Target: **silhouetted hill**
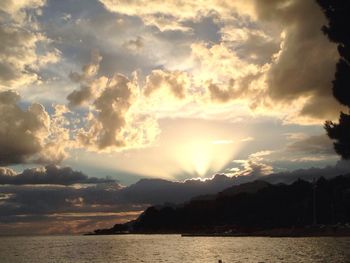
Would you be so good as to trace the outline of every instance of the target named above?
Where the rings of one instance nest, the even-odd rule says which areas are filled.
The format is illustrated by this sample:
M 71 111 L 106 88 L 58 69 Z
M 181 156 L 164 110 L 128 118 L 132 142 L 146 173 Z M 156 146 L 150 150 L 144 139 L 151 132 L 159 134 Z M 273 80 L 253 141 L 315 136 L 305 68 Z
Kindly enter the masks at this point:
M 254 193 L 262 189 L 263 188 L 268 187 L 270 184 L 264 181 L 258 180 L 255 181 L 246 183 L 245 183 L 238 185 L 234 185 L 216 194 L 198 196 L 191 199 L 191 201 L 210 200 L 214 200 L 218 198 L 218 196 L 231 196 L 242 193 Z
M 193 179 L 182 182 L 176 182 L 159 179 L 142 179 L 136 183 L 121 190 L 119 195 L 122 200 L 133 203 L 163 204 L 164 202 L 177 203 L 185 202 L 195 196 L 206 194 L 214 194 L 235 184 L 239 183 L 236 178 L 232 178 L 222 174 L 216 174 L 213 178 L 205 180 Z
M 258 181 L 237 187 L 232 187 L 216 195 L 216 199 L 206 200 L 195 199 L 182 206 L 174 207 L 150 207 L 132 224 L 133 232 L 158 233 L 170 232 L 179 233 L 214 232 L 220 229 L 231 230 L 242 232 L 278 228 L 302 227 L 313 224 L 313 184 L 302 180 L 299 180 L 290 185 L 281 184 L 273 185 Z M 345 223 L 350 222 L 350 175 L 341 176 L 328 180 L 321 178 L 316 182 L 315 197 L 315 203 L 317 223 L 324 224 Z
M 202 199 L 208 198 L 211 199 L 211 195 L 220 192 L 227 188 L 258 180 L 267 182 L 271 184 L 283 183 L 290 184 L 300 179 L 311 181 L 315 178 L 317 179 L 320 177 L 331 178 L 337 175 L 350 173 L 350 162 L 340 161 L 336 165 L 322 168 L 317 168 L 301 169 L 289 172 L 274 173 L 266 176 L 254 175 L 231 177 L 227 176 L 224 174 L 217 174 L 210 178 L 205 180 L 193 179 L 187 180 L 183 182 L 177 182 L 161 179 L 141 179 L 136 183 L 121 189 L 117 194 L 116 198 L 122 203 L 143 204 L 148 204 L 153 205 L 166 203 L 164 202 L 179 204 L 198 196 Z
M 251 233 L 271 229 L 286 228 L 290 229 L 301 228 L 313 224 L 316 219 L 318 224 L 328 225 L 338 223 L 350 223 L 350 174 L 329 179 L 319 178 L 315 184 L 302 180 L 298 180 L 289 185 L 283 184 L 274 185 L 261 181 L 253 182 L 231 187 L 215 195 L 209 199 L 196 198 L 184 204 L 175 206 L 152 206 L 145 210 L 138 219 L 123 225 L 117 225 L 112 229 L 94 231 L 98 234 L 109 234 L 127 231 L 133 233 L 207 233 Z M 313 213 L 315 206 L 315 218 Z

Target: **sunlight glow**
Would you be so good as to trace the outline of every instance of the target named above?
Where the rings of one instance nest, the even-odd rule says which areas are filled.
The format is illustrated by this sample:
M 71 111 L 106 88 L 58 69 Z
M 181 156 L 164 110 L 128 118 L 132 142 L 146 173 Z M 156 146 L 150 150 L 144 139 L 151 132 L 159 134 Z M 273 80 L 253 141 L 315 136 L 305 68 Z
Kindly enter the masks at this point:
M 198 142 L 194 142 L 196 143 L 189 144 L 188 147 L 188 156 L 192 163 L 195 173 L 201 176 L 203 175 L 209 170 L 213 157 L 208 143 Z
M 143 176 L 156 177 L 172 180 L 187 178 L 205 178 L 224 171 L 225 166 L 235 159 L 244 146 L 252 140 L 251 131 L 243 126 L 236 130 L 234 124 L 227 126 L 219 122 L 204 120 L 173 119 L 164 121 L 161 126 L 162 132 L 158 142 L 152 147 L 147 148 L 142 151 L 136 149 L 121 153 L 116 153 L 91 157 L 84 153 L 79 153 L 80 159 L 86 156 L 86 163 L 92 162 L 104 168 L 121 171 L 134 174 L 142 174 Z
M 207 175 L 207 173 L 212 173 L 219 172 L 233 157 L 240 147 L 239 143 L 235 145 L 232 140 L 219 140 L 213 141 L 209 139 L 203 138 L 202 139 L 200 135 L 195 138 L 188 138 L 187 142 L 176 147 L 174 153 L 179 166 L 186 172 L 201 177 Z M 221 142 L 219 143 L 213 143 L 215 142 Z

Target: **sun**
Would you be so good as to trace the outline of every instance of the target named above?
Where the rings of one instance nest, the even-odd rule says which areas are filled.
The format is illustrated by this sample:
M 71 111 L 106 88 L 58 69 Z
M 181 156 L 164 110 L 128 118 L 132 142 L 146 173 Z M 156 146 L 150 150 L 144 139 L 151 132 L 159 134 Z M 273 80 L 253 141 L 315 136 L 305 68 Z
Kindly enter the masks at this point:
M 179 164 L 182 169 L 188 173 L 192 174 L 199 177 L 202 177 L 210 173 L 217 172 L 221 171 L 225 166 L 233 157 L 239 148 L 239 144 L 234 142 L 233 140 L 213 140 L 209 138 L 198 138 L 198 135 L 197 138 L 192 137 L 185 143 L 179 146 L 175 150 L 175 157 Z
M 206 178 L 210 177 L 216 173 L 221 173 L 225 172 L 225 168 L 239 155 L 250 139 L 254 134 L 249 130 L 244 128 L 238 129 L 231 129 L 220 122 L 216 121 L 185 119 L 173 119 L 169 120 L 162 120 L 161 125 L 162 131 L 158 140 L 153 146 L 142 149 L 135 149 L 120 153 L 114 153 L 107 156 L 103 155 L 98 159 L 98 163 L 105 168 L 126 172 L 127 173 L 152 177 L 157 177 L 169 180 L 181 180 L 189 178 Z M 90 157 L 86 161 L 87 163 L 96 162 L 96 156 Z
M 206 174 L 210 168 L 211 164 L 213 160 L 213 152 L 210 146 L 212 146 L 207 142 L 195 141 L 197 142 L 190 143 L 185 147 L 188 149 L 184 151 L 186 151 L 186 155 L 191 165 L 192 163 L 192 169 L 197 175 L 202 176 Z

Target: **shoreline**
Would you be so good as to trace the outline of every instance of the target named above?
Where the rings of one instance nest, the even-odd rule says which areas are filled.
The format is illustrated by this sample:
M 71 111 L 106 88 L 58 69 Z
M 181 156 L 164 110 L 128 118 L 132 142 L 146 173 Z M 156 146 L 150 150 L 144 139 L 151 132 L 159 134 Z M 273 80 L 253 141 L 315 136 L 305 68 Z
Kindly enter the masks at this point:
M 111 232 L 105 231 L 98 233 L 87 233 L 83 235 L 139 235 L 137 234 L 146 235 L 181 235 L 181 237 L 290 237 L 350 237 L 350 228 L 345 227 L 331 226 L 327 226 L 321 227 L 309 226 L 311 227 L 297 228 L 281 228 L 244 232 L 234 232 L 230 231 L 226 232 L 211 232 L 213 233 L 207 232 Z

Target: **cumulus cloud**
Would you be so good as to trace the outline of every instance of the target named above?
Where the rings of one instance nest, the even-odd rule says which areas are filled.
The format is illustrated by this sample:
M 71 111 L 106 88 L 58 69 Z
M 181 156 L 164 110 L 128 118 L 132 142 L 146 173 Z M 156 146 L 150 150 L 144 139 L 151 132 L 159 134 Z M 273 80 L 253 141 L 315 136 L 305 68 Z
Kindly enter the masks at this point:
M 223 88 L 216 84 L 212 83 L 211 82 L 208 86 L 208 89 L 210 93 L 211 99 L 214 101 L 223 102 L 223 103 L 231 100 L 231 99 L 236 97 L 240 95 L 239 93 L 235 92 L 234 87 L 234 81 L 232 78 L 229 82 L 229 85 L 225 88 Z
M 71 72 L 69 76 L 71 80 L 78 83 L 90 80 L 93 77 L 97 74 L 99 69 L 102 58 L 100 55 L 98 50 L 92 50 L 91 53 L 91 59 L 90 63 L 87 64 L 82 67 L 82 73 L 72 72 Z
M 68 95 L 69 105 L 72 110 L 77 106 L 86 104 L 89 111 L 80 129 L 75 132 L 77 143 L 77 147 L 85 147 L 93 151 L 108 151 L 119 150 L 127 148 L 138 148 L 152 143 L 158 135 L 158 125 L 155 119 L 146 114 L 134 110 L 138 110 L 136 106 L 140 97 L 139 87 L 136 72 L 131 80 L 122 74 L 115 74 L 111 77 L 97 76 L 100 62 L 102 58 L 97 51 L 92 53 L 91 62 L 83 67 L 82 73 L 71 73 L 70 77 L 73 81 L 81 84 L 79 90 L 75 90 Z M 177 84 L 171 77 L 168 81 L 173 85 Z M 173 91 L 179 92 L 174 86 Z
M 58 127 L 58 123 L 54 122 L 56 116 L 51 119 L 49 115 L 41 104 L 35 103 L 29 105 L 27 109 L 23 110 L 19 105 L 20 97 L 18 93 L 13 91 L 5 91 L 0 93 L 0 164 L 5 165 L 32 162 L 39 162 L 44 159 L 47 162 L 60 162 L 66 156 L 64 149 L 65 148 L 63 135 L 67 136 L 67 131 L 63 128 Z
M 146 79 L 146 83 L 144 89 L 144 95 L 149 96 L 154 92 L 159 89 L 163 88 L 165 89 L 169 89 L 176 98 L 183 99 L 185 98 L 185 95 L 188 90 L 190 86 L 190 78 L 186 72 L 177 71 L 169 72 L 161 70 L 153 70 L 150 75 L 148 75 Z
M 0 93 L 0 133 L 0 163 L 3 165 L 25 162 L 40 152 L 43 146 L 45 138 L 48 136 L 50 123 L 50 118 L 42 105 L 35 103 L 29 106 L 27 110 L 22 110 L 18 105 L 20 98 L 16 92 L 8 91 Z
M 238 164 L 241 166 L 239 167 L 229 169 L 228 174 L 232 176 L 246 176 L 254 178 L 256 177 L 265 176 L 270 174 L 273 173 L 273 167 L 265 162 L 263 157 L 270 154 L 272 152 L 268 151 L 262 151 L 250 155 L 247 160 L 234 160 L 233 162 Z
M 196 43 L 191 45 L 193 62 L 195 66 L 191 72 L 192 76 L 192 85 L 205 87 L 205 94 L 201 96 L 202 98 L 206 96 L 214 103 L 243 102 L 252 107 L 265 91 L 264 76 L 265 67 L 252 63 L 239 57 L 239 54 L 226 43 L 222 43 L 213 45 L 208 45 L 204 43 Z
M 74 147 L 75 143 L 71 138 L 71 131 L 69 127 L 70 125 L 70 121 L 66 115 L 70 113 L 68 109 L 65 105 L 57 104 L 52 106 L 54 110 L 50 117 L 50 124 L 49 135 L 45 141 L 45 144 L 42 149 L 36 161 L 38 163 L 46 164 L 49 163 L 54 163 L 56 164 L 61 162 L 65 159 L 69 157 L 68 150 L 69 149 Z
M 145 0 L 139 1 L 99 0 L 109 11 L 124 14 L 131 16 L 139 16 L 147 26 L 156 26 L 161 31 L 184 31 L 191 30 L 183 23 L 189 20 L 196 20 L 209 15 L 212 13 L 218 13 L 223 20 L 230 19 L 235 12 L 239 11 L 245 15 L 255 16 L 254 6 L 248 1 L 213 0 L 207 1 L 190 1 L 180 0 L 182 1 L 170 0 L 165 2 L 160 0 L 150 1 Z
M 40 69 L 50 63 L 55 63 L 59 61 L 60 57 L 60 51 L 54 48 L 49 47 L 50 40 L 40 31 L 39 26 L 35 19 L 32 19 L 33 14 L 29 15 L 29 10 L 34 10 L 38 11 L 44 5 L 45 1 L 38 0 L 20 1 L 5 0 L 5 2 L 1 4 L 0 11 L 2 15 L 0 19 L 0 37 L 2 40 L 0 44 L 0 88 L 5 89 L 12 87 L 16 88 L 36 82 L 41 81 Z M 45 45 L 45 49 L 40 47 Z
M 321 11 L 315 2 L 295 0 L 291 1 L 255 1 L 256 18 L 251 18 L 262 26 L 256 28 L 243 26 L 238 27 L 235 23 L 224 23 L 221 29 L 222 37 L 222 43 L 208 47 L 202 44 L 192 44 L 192 54 L 197 62 L 198 71 L 194 70 L 194 74 L 201 79 L 206 79 L 208 83 L 207 90 L 212 100 L 219 103 L 245 100 L 252 110 L 264 113 L 283 110 L 287 121 L 294 122 L 313 122 L 335 117 L 341 108 L 332 96 L 330 86 L 335 70 L 335 64 L 338 58 L 336 46 L 328 41 L 321 31 L 321 26 L 327 22 Z
M 24 1 L 8 0 L 4 0 L 3 2 L 2 0 L 2 5 L 0 7 L 0 11 L 4 12 L 5 13 L 15 19 L 23 19 L 28 15 L 25 13 L 26 9 L 36 9 L 41 7 L 45 4 L 46 0 L 28 0 Z
M 239 27 L 234 23 L 232 24 L 224 24 L 220 30 L 223 44 L 224 43 L 237 53 L 237 56 L 244 60 L 248 61 L 250 63 L 259 65 L 263 65 L 267 63 L 271 63 L 275 54 L 280 50 L 281 37 L 273 32 L 264 32 L 264 28 L 252 28 L 244 26 Z
M 262 1 L 220 1 L 216 0 L 204 1 L 130 1 L 101 0 L 105 10 L 93 19 L 87 19 L 71 14 L 62 29 L 58 26 L 46 27 L 49 36 L 55 38 L 62 47 L 66 47 L 61 37 L 85 54 L 86 50 L 96 45 L 106 56 L 102 62 L 100 53 L 93 52 L 91 62 L 85 65 L 80 73 L 74 72 L 70 74 L 71 80 L 81 86 L 68 95 L 69 107 L 87 106 L 99 96 L 116 69 L 129 77 L 134 69 L 145 75 L 145 87 L 140 87 L 146 96 L 154 94 L 162 87 L 169 90 L 176 98 L 187 99 L 186 87 L 198 91 L 189 96 L 216 103 L 243 103 L 253 111 L 264 114 L 287 115 L 286 121 L 301 121 L 300 116 L 306 117 L 303 121 L 331 119 L 339 109 L 330 92 L 329 85 L 332 78 L 337 54 L 335 48 L 323 35 L 320 29 L 325 20 L 317 4 L 300 0 Z M 215 30 L 205 39 L 196 31 L 197 27 L 209 26 L 200 23 L 208 19 Z M 92 13 L 98 8 L 96 3 L 88 11 Z M 119 27 L 118 33 L 113 33 L 113 26 Z M 113 53 L 115 50 L 122 50 L 125 54 Z M 105 76 L 98 76 L 98 70 Z M 316 107 L 320 104 L 331 106 Z M 70 10 L 64 9 L 65 14 Z M 72 62 L 68 56 L 67 61 Z
M 271 65 L 267 73 L 268 95 L 276 102 L 288 103 L 292 100 L 300 98 L 305 98 L 305 102 L 299 114 L 318 119 L 334 118 L 340 109 L 332 96 L 330 87 L 335 71 L 335 64 L 338 59 L 338 55 L 336 50 L 336 46 L 328 41 L 321 31 L 322 26 L 326 23 L 326 19 L 317 5 L 316 1 L 310 1 L 295 0 L 291 1 L 256 1 L 256 11 L 260 20 L 281 25 L 282 35 L 282 40 L 281 47 L 274 61 Z
M 341 109 L 332 96 L 330 86 L 334 74 L 336 61 L 338 57 L 335 45 L 329 42 L 323 34 L 320 28 L 327 22 L 321 11 L 314 1 L 295 0 L 291 1 L 254 1 L 244 4 L 240 1 L 210 1 L 210 5 L 200 2 L 184 2 L 180 7 L 177 1 L 169 1 L 165 3 L 157 1 L 138 3 L 127 1 L 101 0 L 105 7 L 113 12 L 141 17 L 145 24 L 155 26 L 162 31 L 170 30 L 191 31 L 185 27 L 185 21 L 198 21 L 203 17 L 215 14 L 215 21 L 220 27 L 221 43 L 193 43 L 191 47 L 192 51 L 191 86 L 206 86 L 210 97 L 215 102 L 221 103 L 236 100 L 245 100 L 252 110 L 263 112 L 272 111 L 280 112 L 281 107 L 285 109 L 286 121 L 304 121 L 333 119 Z M 166 29 L 162 24 L 173 25 Z M 175 25 L 168 21 L 178 21 Z M 319 105 L 327 105 L 320 109 Z M 249 25 L 248 21 L 256 26 Z
M 71 72 L 69 76 L 72 81 L 80 84 L 80 89 L 75 90 L 68 95 L 67 98 L 70 107 L 80 106 L 85 104 L 96 97 L 99 90 L 103 89 L 107 83 L 108 79 L 103 76 L 98 78 L 96 76 L 98 72 L 102 58 L 97 50 L 93 50 L 91 53 L 91 61 L 87 64 L 82 67 L 82 73 L 75 72 Z
M 223 43 L 212 45 L 204 43 L 195 43 L 191 45 L 192 53 L 191 55 L 193 60 L 194 60 L 195 66 L 192 73 L 195 77 L 205 81 L 211 80 L 214 82 L 221 82 L 230 81 L 232 78 L 236 81 L 249 75 L 253 75 L 258 73 L 262 70 L 257 65 L 251 64 L 244 60 L 240 59 L 236 52 L 230 48 L 227 44 Z
M 9 177 L 14 176 L 17 174 L 13 169 L 6 167 L 0 167 L 0 176 L 5 176 Z
M 122 133 L 122 130 L 126 123 L 125 116 L 132 103 L 133 95 L 133 91 L 136 87 L 135 84 L 124 76 L 120 75 L 116 75 L 113 79 L 110 80 L 107 87 L 95 101 L 94 104 L 97 114 L 96 119 L 92 118 L 91 121 L 91 126 L 89 131 L 80 133 L 78 138 L 86 145 L 92 144 L 97 145 L 98 149 L 103 149 L 107 147 L 121 147 L 125 146 L 124 137 Z
M 196 43 L 192 45 L 192 53 L 197 68 L 193 70 L 194 78 L 198 80 L 206 81 L 209 95 L 214 102 L 223 103 L 231 101 L 244 101 L 254 111 L 265 114 L 275 112 L 283 113 L 286 121 L 291 122 L 313 123 L 335 118 L 341 108 L 332 96 L 330 87 L 338 57 L 336 46 L 328 41 L 320 29 L 327 21 L 315 1 L 303 1 L 299 0 L 287 1 L 254 1 L 256 16 L 249 17 L 260 26 L 254 27 L 243 25 L 237 26 L 237 22 L 223 21 L 221 29 L 222 43 L 213 45 L 205 45 Z M 234 21 L 244 21 L 244 19 L 232 16 Z

